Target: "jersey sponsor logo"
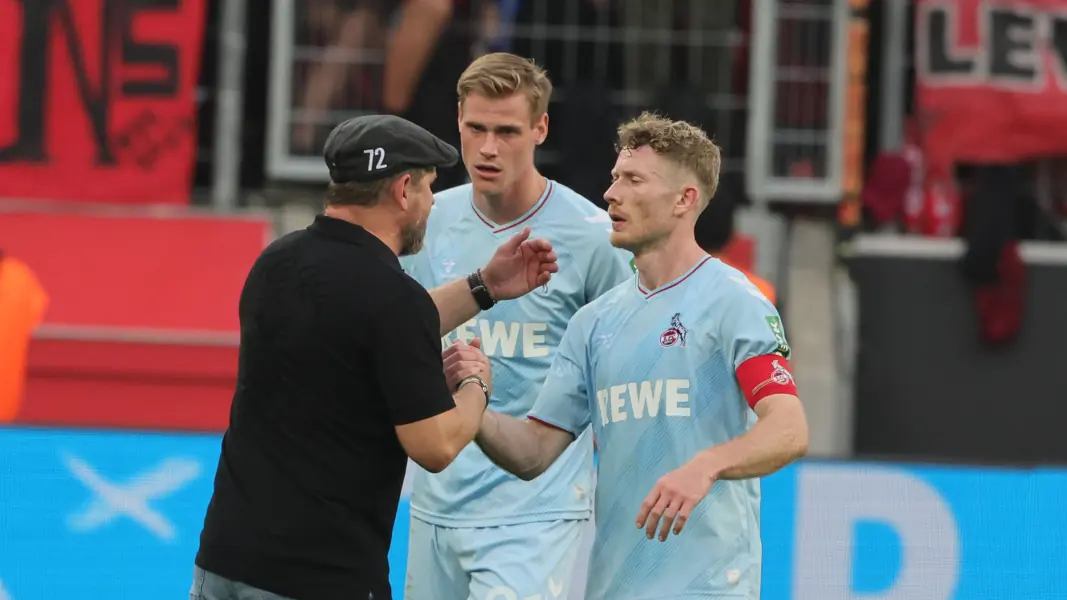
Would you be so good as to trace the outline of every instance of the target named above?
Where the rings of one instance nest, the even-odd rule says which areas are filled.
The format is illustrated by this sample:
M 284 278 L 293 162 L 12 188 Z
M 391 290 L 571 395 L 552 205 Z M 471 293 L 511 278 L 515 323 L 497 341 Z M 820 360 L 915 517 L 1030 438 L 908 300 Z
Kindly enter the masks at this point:
M 596 395 L 602 425 L 633 419 L 658 418 L 661 414 L 666 417 L 687 418 L 691 416 L 691 409 L 689 405 L 689 395 L 690 383 L 688 379 L 656 379 L 611 386 L 597 391 Z
M 789 358 L 791 353 L 791 349 L 784 334 L 784 329 L 780 317 L 776 316 L 767 316 L 766 320 L 773 334 L 777 344 L 776 352 L 780 354 L 785 358 Z
M 455 267 L 457 263 L 456 259 L 451 258 L 447 258 L 441 261 L 443 271 L 441 272 L 445 276 L 450 276 L 453 274 Z
M 481 338 L 481 350 L 489 357 L 495 356 L 509 358 L 520 356 L 524 358 L 539 358 L 548 356 L 550 347 L 547 340 L 548 323 L 491 321 L 486 319 L 472 319 L 459 327 L 441 340 L 444 348 L 456 339 L 466 342 L 476 337 Z
M 780 364 L 778 360 L 772 360 L 771 364 L 772 370 L 771 375 L 765 380 L 753 388 L 751 395 L 755 395 L 762 389 L 768 385 L 774 384 L 781 385 L 796 385 L 793 376 L 786 367 Z
M 680 317 L 680 313 L 676 313 L 671 319 L 670 326 L 660 335 L 660 342 L 663 347 L 671 347 L 676 345 L 685 346 L 686 344 L 687 330 L 681 322 Z

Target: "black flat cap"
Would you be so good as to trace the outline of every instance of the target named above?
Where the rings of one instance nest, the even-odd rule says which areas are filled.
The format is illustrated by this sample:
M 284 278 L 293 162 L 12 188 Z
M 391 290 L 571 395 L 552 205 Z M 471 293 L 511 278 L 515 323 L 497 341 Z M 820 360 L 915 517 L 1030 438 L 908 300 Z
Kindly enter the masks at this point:
M 448 167 L 456 164 L 460 154 L 455 148 L 414 123 L 393 115 L 378 114 L 355 117 L 340 124 L 329 135 L 324 146 L 324 158 L 333 183 L 366 182 L 389 177 L 407 169 Z

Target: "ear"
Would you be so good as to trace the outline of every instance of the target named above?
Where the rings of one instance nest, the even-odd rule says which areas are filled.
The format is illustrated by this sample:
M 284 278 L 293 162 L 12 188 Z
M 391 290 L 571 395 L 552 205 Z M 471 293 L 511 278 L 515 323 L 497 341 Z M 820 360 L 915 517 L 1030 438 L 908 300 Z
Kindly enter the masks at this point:
M 541 145 L 547 138 L 549 122 L 549 117 L 547 112 L 537 119 L 534 125 L 535 139 L 537 145 Z
M 410 173 L 406 173 L 396 178 L 390 186 L 390 195 L 395 203 L 399 206 L 402 211 L 407 212 L 409 209 L 409 203 L 407 195 L 408 186 L 411 179 Z
M 695 211 L 699 212 L 701 193 L 697 186 L 687 184 L 682 190 L 682 193 L 677 202 L 675 208 L 675 213 L 680 216 L 691 211 Z

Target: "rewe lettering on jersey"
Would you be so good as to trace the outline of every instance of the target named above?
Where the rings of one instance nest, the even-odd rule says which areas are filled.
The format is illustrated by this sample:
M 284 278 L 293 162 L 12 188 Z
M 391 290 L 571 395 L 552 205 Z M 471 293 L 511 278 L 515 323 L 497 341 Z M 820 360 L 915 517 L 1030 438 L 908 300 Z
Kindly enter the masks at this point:
M 443 337 L 442 343 L 445 348 L 456 339 L 467 342 L 476 337 L 480 338 L 482 351 L 488 356 L 497 356 L 509 358 L 517 356 L 528 358 L 548 357 L 549 353 L 546 334 L 549 326 L 545 323 L 490 321 L 485 319 L 472 319 L 459 327 L 452 333 Z
M 653 418 L 662 414 L 668 417 L 690 417 L 692 411 L 688 405 L 690 383 L 688 379 L 657 379 L 611 386 L 611 388 L 597 390 L 597 398 L 602 425 L 633 419 Z

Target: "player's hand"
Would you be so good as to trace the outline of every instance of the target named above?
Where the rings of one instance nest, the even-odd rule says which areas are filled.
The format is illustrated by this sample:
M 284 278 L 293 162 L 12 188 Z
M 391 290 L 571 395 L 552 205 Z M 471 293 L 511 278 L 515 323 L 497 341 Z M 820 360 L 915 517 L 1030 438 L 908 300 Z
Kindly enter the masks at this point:
M 491 367 L 488 359 L 480 348 L 480 341 L 477 337 L 466 343 L 456 340 L 442 352 L 445 374 L 449 389 L 455 390 L 462 380 L 471 376 L 479 376 L 492 391 Z
M 659 530 L 658 537 L 661 542 L 666 540 L 672 529 L 676 536 L 681 533 L 692 511 L 703 499 L 711 489 L 715 479 L 708 476 L 706 470 L 692 463 L 688 463 L 658 479 L 656 484 L 643 502 L 636 523 L 638 529 L 645 528 L 648 540 L 657 536 L 657 527 Z
M 557 256 L 549 242 L 544 239 L 529 239 L 531 231 L 528 226 L 499 247 L 490 260 L 482 270 L 483 281 L 491 296 L 497 301 L 517 298 L 537 288 L 547 284 L 552 274 L 558 271 Z

